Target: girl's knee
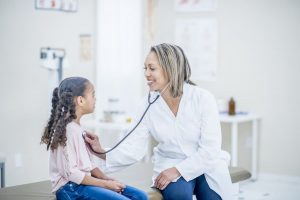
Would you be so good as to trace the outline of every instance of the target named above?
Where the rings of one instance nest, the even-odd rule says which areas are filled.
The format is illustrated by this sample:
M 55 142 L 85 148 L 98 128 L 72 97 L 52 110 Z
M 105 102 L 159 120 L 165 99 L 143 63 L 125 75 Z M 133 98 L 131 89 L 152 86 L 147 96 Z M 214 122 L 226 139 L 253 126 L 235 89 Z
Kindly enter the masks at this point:
M 147 193 L 141 190 L 130 186 L 126 186 L 125 191 L 124 189 L 123 195 L 127 197 L 132 200 L 148 200 L 148 196 Z

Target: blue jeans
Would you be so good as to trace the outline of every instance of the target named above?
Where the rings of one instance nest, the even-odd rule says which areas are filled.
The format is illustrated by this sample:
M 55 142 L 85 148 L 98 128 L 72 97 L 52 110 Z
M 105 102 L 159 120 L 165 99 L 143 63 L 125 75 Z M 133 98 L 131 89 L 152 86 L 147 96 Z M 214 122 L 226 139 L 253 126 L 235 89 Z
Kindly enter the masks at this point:
M 79 185 L 75 183 L 71 182 L 69 182 L 57 190 L 56 195 L 57 200 L 103 200 L 101 199 L 108 200 L 148 200 L 148 198 L 146 193 L 140 190 L 130 186 L 127 186 L 121 194 L 111 190 L 100 187 L 83 185 Z
M 164 200 L 192 200 L 195 193 L 197 200 L 222 200 L 220 196 L 214 191 L 210 189 L 209 185 L 208 185 L 204 175 L 202 175 L 188 182 L 183 178 L 178 179 L 177 182 L 172 182 L 163 190 L 161 192 L 163 196 Z

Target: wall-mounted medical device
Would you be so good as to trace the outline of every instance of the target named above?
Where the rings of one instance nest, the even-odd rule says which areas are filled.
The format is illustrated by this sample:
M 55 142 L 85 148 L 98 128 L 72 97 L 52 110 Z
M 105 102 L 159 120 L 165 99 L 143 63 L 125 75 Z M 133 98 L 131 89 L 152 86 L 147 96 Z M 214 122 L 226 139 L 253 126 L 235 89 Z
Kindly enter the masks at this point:
M 64 66 L 63 65 L 66 54 L 65 50 L 60 48 L 44 47 L 40 48 L 40 61 L 41 67 L 46 68 L 48 71 L 48 84 L 49 104 L 49 113 L 51 110 L 51 102 L 53 89 L 59 85 L 59 84 L 62 80 L 63 74 L 63 70 Z
M 64 59 L 66 54 L 64 49 L 57 48 L 43 47 L 40 50 L 40 54 L 41 66 L 51 71 L 56 71 L 58 76 L 57 77 L 58 84 L 62 79 L 63 73 L 63 59 Z

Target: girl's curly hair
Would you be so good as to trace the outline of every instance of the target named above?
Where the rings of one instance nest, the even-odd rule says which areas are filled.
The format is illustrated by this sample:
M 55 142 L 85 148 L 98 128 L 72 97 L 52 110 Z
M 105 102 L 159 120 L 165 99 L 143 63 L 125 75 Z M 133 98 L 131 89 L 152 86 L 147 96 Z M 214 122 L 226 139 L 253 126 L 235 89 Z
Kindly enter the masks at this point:
M 41 138 L 41 144 L 43 143 L 47 145 L 47 150 L 51 149 L 52 150 L 56 149 L 60 145 L 65 146 L 67 141 L 66 132 L 66 128 L 67 124 L 77 117 L 75 113 L 76 112 L 75 101 L 75 97 L 84 96 L 84 93 L 89 83 L 88 79 L 80 77 L 70 77 L 65 79 L 60 83 L 59 87 L 56 87 L 53 91 L 52 104 L 52 108 L 50 118 L 47 125 Z

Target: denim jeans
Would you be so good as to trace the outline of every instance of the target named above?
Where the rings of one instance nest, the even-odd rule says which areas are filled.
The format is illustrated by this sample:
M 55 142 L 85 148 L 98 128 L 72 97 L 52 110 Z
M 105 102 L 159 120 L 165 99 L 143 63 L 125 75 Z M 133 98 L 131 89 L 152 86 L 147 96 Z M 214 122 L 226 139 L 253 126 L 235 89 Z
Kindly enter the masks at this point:
M 127 186 L 121 194 L 111 190 L 100 187 L 95 186 L 79 185 L 75 183 L 71 182 L 69 182 L 57 190 L 56 195 L 57 200 L 103 200 L 101 199 L 108 200 L 147 200 L 148 198 L 146 193 L 140 190 L 130 186 Z
M 191 200 L 193 199 L 193 195 L 196 195 L 197 200 L 222 200 L 220 196 L 214 191 L 210 189 L 209 185 L 208 185 L 204 175 L 202 175 L 188 182 L 183 179 L 182 177 L 175 182 L 172 182 L 163 190 L 161 192 L 164 198 L 164 200 Z

